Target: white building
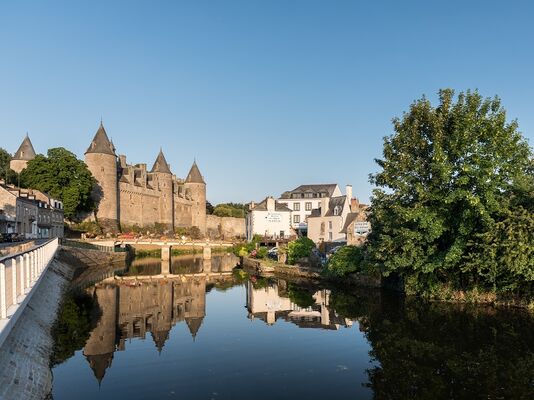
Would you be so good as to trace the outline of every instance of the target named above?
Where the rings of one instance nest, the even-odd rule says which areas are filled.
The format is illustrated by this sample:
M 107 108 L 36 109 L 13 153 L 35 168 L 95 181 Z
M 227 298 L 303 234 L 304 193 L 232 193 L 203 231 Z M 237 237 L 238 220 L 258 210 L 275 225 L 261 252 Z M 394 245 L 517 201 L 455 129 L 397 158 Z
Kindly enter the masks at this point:
M 320 208 L 322 199 L 329 199 L 333 197 L 338 197 L 342 195 L 338 184 L 312 184 L 310 185 L 302 185 L 290 191 L 284 192 L 278 200 L 279 203 L 284 203 L 292 212 L 292 216 L 291 227 L 300 235 L 307 235 L 308 228 L 307 219 L 311 214 L 313 209 Z
M 251 240 L 255 234 L 270 238 L 285 238 L 292 236 L 291 221 L 291 210 L 284 204 L 278 202 L 272 197 L 268 197 L 259 204 L 251 203 L 246 219 L 246 230 L 247 240 Z

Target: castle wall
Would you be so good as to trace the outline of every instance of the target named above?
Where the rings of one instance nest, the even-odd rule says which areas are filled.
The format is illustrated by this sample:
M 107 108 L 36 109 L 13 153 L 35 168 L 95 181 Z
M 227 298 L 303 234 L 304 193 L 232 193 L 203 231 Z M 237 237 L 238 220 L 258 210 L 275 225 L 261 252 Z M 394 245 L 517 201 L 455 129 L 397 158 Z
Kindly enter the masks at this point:
M 224 217 L 220 217 L 213 215 L 206 215 L 206 234 L 211 238 L 227 238 L 246 237 L 246 226 L 244 218 Z

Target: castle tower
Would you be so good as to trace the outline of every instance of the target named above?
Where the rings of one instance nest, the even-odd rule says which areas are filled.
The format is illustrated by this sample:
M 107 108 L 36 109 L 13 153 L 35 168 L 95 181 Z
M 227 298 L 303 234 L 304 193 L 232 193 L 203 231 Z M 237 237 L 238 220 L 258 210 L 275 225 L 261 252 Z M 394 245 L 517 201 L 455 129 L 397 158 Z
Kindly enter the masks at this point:
M 113 232 L 118 231 L 118 189 L 117 166 L 117 158 L 113 144 L 111 143 L 101 122 L 98 130 L 85 154 L 85 163 L 97 182 L 92 194 L 98 208 L 96 214 L 97 222 L 104 231 Z
M 174 231 L 173 188 L 173 178 L 168 164 L 161 149 L 152 168 L 151 172 L 157 175 L 158 189 L 161 192 L 159 208 L 159 222 L 165 225 L 170 230 Z
M 36 154 L 28 134 L 26 136 L 15 154 L 10 162 L 10 168 L 17 173 L 19 173 L 27 167 L 28 161 L 33 160 L 36 156 Z
M 190 190 L 192 199 L 194 203 L 192 210 L 192 226 L 197 226 L 200 230 L 202 234 L 206 234 L 206 185 L 195 160 L 185 180 L 185 188 Z

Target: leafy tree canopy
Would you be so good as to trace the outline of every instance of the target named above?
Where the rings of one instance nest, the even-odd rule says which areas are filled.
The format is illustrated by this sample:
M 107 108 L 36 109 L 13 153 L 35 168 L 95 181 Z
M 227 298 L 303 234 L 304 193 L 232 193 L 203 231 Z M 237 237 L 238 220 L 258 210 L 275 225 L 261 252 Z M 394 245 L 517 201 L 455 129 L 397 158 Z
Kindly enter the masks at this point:
M 362 251 L 361 247 L 351 246 L 343 246 L 330 257 L 325 268 L 325 273 L 340 277 L 345 276 L 350 273 L 361 271 L 362 255 Z
M 315 247 L 315 243 L 310 239 L 306 237 L 301 237 L 296 240 L 289 243 L 288 246 L 288 263 L 291 265 L 295 264 L 299 259 L 310 256 L 312 251 Z
M 447 89 L 439 91 L 439 103 L 436 108 L 424 97 L 412 104 L 408 112 L 392 121 L 395 133 L 384 140 L 383 158 L 376 161 L 382 170 L 371 176 L 371 182 L 380 187 L 373 192 L 371 222 L 373 230 L 369 237 L 366 258 L 371 267 L 380 268 L 386 275 L 394 271 L 410 277 L 423 291 L 434 284 L 447 283 L 460 288 L 479 285 L 503 291 L 515 288 L 519 282 L 526 282 L 532 289 L 534 264 L 533 201 L 534 186 L 532 152 L 526 141 L 518 131 L 517 121 L 508 122 L 499 98 L 485 99 L 477 92 L 460 93 L 455 99 L 453 90 Z
M 0 179 L 4 179 L 8 183 L 16 183 L 16 173 L 10 169 L 10 162 L 12 158 L 9 152 L 2 148 L 0 148 Z
M 247 210 L 247 206 L 243 204 L 237 203 L 223 203 L 215 206 L 212 214 L 221 217 L 229 217 L 244 218 Z
M 36 189 L 47 193 L 51 196 L 60 199 L 64 205 L 65 216 L 70 219 L 74 219 L 78 213 L 93 210 L 94 204 L 91 194 L 93 187 L 96 182 L 86 165 L 83 161 L 77 159 L 75 155 L 69 151 L 63 148 L 53 148 L 48 150 L 47 156 L 37 154 L 36 158 L 28 162 L 27 168 L 23 170 L 20 177 L 22 186 Z

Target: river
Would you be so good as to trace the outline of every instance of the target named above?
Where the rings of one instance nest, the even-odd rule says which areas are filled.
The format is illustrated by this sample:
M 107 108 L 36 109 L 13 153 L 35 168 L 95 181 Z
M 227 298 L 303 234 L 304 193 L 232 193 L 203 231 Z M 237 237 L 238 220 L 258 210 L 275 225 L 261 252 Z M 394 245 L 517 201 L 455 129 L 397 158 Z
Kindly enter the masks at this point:
M 171 271 L 188 274 L 176 280 L 146 279 L 152 274 L 158 274 L 158 262 L 150 259 L 136 260 L 127 275 L 144 275 L 142 283 L 127 278 L 119 283 L 98 283 L 66 298 L 54 331 L 56 350 L 53 359 L 53 399 L 293 399 L 437 399 L 444 398 L 467 399 L 534 399 L 534 317 L 521 310 L 424 302 L 378 290 L 342 289 L 309 282 L 250 276 L 241 271 L 232 271 L 235 259 L 214 256 L 210 266 L 214 276 L 199 277 L 202 261 L 192 256 L 183 256 L 172 263 Z

